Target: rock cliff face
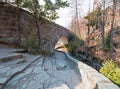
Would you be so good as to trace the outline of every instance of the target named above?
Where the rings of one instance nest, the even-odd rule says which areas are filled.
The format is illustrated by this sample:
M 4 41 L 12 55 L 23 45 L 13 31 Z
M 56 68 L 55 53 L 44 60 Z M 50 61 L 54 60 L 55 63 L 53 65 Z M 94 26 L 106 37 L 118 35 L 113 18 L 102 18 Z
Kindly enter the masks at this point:
M 6 43 L 9 44 L 15 44 L 19 45 L 18 44 L 25 47 L 28 47 L 29 43 L 28 45 L 28 40 L 33 38 L 32 34 L 33 35 L 37 36 L 37 32 L 36 25 L 34 18 L 34 16 L 30 13 L 22 9 L 18 9 L 17 11 L 17 8 L 11 5 L 6 3 L 0 2 L 0 42 Z M 42 49 L 47 51 L 52 50 L 53 50 L 53 47 L 54 49 L 56 43 L 61 36 L 68 36 L 69 32 L 67 29 L 61 26 L 51 22 L 43 18 L 40 18 L 40 25 L 41 35 L 41 39 Z M 18 30 L 18 23 L 20 26 L 19 25 L 20 30 Z M 17 19 L 17 14 L 19 17 L 19 19 Z M 19 36 L 20 38 L 21 41 L 19 41 Z

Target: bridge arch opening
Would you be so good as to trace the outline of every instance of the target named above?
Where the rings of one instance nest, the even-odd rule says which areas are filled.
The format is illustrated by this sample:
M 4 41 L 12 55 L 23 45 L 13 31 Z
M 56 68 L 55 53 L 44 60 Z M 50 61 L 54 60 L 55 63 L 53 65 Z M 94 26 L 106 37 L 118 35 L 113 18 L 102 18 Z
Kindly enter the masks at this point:
M 58 50 L 64 48 L 66 44 L 67 46 L 69 41 L 69 40 L 67 36 L 61 36 L 58 40 L 56 44 L 55 43 L 55 48 L 54 49 Z

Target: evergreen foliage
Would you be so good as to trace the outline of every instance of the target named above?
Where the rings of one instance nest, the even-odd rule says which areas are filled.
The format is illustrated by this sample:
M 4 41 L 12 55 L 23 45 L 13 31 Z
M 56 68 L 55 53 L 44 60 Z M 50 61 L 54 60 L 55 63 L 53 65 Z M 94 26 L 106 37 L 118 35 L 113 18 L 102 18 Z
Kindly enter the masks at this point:
M 50 0 L 43 0 L 45 4 L 41 5 L 41 1 L 40 3 L 39 0 L 38 0 L 38 4 L 39 3 L 37 7 L 38 11 L 38 14 L 41 16 L 46 18 L 47 19 L 52 21 L 53 20 L 57 19 L 58 17 L 56 10 L 60 9 L 61 8 L 65 8 L 66 6 L 70 6 L 69 5 L 67 1 L 57 0 L 55 0 L 55 3 L 54 3 Z M 23 5 L 21 5 L 25 8 L 26 8 L 33 13 L 34 12 L 32 0 L 25 0 Z
M 88 21 L 88 24 L 86 25 L 92 26 L 92 27 L 96 25 L 97 21 L 97 11 L 94 11 L 90 13 L 85 17 Z

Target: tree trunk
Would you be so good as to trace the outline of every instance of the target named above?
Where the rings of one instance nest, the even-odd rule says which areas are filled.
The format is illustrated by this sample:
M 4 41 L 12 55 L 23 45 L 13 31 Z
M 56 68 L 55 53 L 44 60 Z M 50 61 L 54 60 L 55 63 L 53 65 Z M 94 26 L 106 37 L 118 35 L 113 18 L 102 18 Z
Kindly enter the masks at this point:
M 102 22 L 101 34 L 102 40 L 102 47 L 104 51 L 104 46 L 105 42 L 104 37 L 104 22 Z
M 102 47 L 104 51 L 105 40 L 104 36 L 105 26 L 105 20 L 104 16 L 105 16 L 104 12 L 102 12 L 102 26 L 101 31 L 102 43 Z M 103 10 L 105 10 L 105 0 L 103 0 L 103 5 L 104 3 L 103 7 Z
M 89 37 L 90 31 L 90 26 L 88 24 L 88 28 L 87 37 L 87 46 L 89 46 L 89 39 L 90 35 Z
M 113 5 L 112 18 L 111 26 L 110 33 L 110 52 L 112 55 L 113 49 L 113 35 L 114 25 L 114 21 L 115 17 L 114 19 L 115 15 L 116 4 L 116 0 L 113 0 Z
M 39 25 L 40 25 L 38 13 L 37 9 L 38 1 L 37 0 L 33 0 L 34 8 L 34 16 L 36 24 L 38 37 L 38 46 L 41 51 L 41 40 L 40 33 L 40 29 Z
M 18 40 L 17 44 L 20 45 L 21 43 L 21 33 L 20 20 L 19 10 L 20 4 L 19 6 L 18 0 L 16 1 L 17 9 L 17 30 Z

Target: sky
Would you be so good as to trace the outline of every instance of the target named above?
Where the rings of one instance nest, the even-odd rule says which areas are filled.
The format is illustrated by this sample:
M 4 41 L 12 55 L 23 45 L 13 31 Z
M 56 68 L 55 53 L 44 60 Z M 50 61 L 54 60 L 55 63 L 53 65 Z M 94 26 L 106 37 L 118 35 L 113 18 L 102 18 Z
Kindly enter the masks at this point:
M 70 26 L 70 25 L 72 18 L 72 12 L 71 14 L 72 10 L 71 12 L 71 7 L 67 7 L 65 8 L 61 8 L 58 10 L 57 10 L 59 18 L 55 20 L 55 24 L 56 23 L 64 27 L 69 28 Z M 89 10 L 88 6 L 89 7 L 90 6 L 91 7 L 90 10 L 92 10 L 93 2 L 93 0 L 81 0 L 81 7 L 79 8 L 83 8 L 80 10 L 82 11 L 81 15 L 84 16 L 86 15 Z M 44 1 L 42 0 L 40 0 L 40 3 L 39 4 L 43 5 L 44 3 Z M 65 1 L 69 1 L 67 2 L 71 3 L 71 1 L 76 1 L 74 0 L 62 0 Z M 56 1 L 54 0 L 50 0 L 54 3 Z
M 72 18 L 71 12 L 71 8 L 69 7 L 65 7 L 67 8 L 59 8 L 61 9 L 57 11 L 58 13 L 59 18 L 55 20 L 56 23 L 64 27 L 69 28 Z M 93 0 L 82 0 L 81 5 L 82 10 L 80 11 L 82 11 L 82 15 L 85 16 L 89 10 L 89 8 L 87 7 L 91 6 L 90 10 L 92 10 L 93 2 Z M 65 1 L 71 2 L 71 0 L 62 0 Z M 74 0 L 74 1 L 75 1 L 76 0 Z

